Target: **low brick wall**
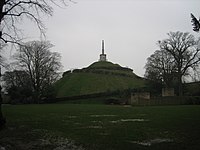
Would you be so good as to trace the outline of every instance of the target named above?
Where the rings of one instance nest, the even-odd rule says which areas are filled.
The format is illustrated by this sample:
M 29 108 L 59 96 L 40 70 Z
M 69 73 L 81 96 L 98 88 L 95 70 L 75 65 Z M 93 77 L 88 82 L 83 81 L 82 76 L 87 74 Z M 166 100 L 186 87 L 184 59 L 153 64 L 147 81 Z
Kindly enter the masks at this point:
M 162 95 L 163 97 L 170 96 L 175 96 L 174 93 L 174 88 L 163 88 L 162 91 Z
M 131 96 L 130 101 L 129 99 L 128 104 L 135 105 L 136 105 L 140 103 L 140 101 L 144 101 L 146 104 L 150 99 L 150 92 L 135 92 L 137 93 L 132 93 Z
M 200 96 L 193 97 L 191 96 L 177 97 L 179 96 L 174 96 L 172 97 L 160 97 L 148 99 L 138 99 L 138 100 L 134 102 L 136 103 L 131 103 L 131 105 L 140 106 L 146 106 L 150 105 L 148 106 L 165 105 L 190 105 L 194 104 L 199 105 L 200 103 Z

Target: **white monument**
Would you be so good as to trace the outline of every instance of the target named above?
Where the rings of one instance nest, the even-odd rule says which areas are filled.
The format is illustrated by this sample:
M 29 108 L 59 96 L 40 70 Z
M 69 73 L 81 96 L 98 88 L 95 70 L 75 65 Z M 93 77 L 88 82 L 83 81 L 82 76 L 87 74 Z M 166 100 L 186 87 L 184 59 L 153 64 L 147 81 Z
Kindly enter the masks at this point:
M 106 54 L 104 54 L 104 40 L 102 40 L 102 54 L 100 54 L 100 60 L 98 61 L 107 61 L 106 56 Z

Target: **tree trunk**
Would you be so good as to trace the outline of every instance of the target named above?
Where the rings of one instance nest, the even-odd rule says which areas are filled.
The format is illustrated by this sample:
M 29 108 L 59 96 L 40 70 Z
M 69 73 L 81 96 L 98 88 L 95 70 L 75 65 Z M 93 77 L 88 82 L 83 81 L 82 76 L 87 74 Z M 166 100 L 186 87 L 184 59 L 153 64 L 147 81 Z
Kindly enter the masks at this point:
M 4 126 L 6 122 L 4 116 L 3 118 L 2 109 L 2 101 L 1 88 L 2 90 L 1 85 L 1 81 L 0 83 L 0 128 Z M 1 24 L 3 17 L 3 7 L 5 3 L 5 0 L 1 0 L 0 3 L 0 29 L 3 29 L 1 28 Z M 0 31 L 0 40 L 2 36 L 2 31 Z M 1 78 L 1 65 L 0 67 L 0 80 Z
M 0 65 L 0 129 L 5 125 L 6 121 L 4 117 L 3 118 L 2 109 L 2 99 L 1 88 L 2 90 L 1 85 L 1 63 Z
M 182 77 L 181 73 L 178 73 L 178 84 L 179 96 L 183 96 L 183 90 L 182 81 Z
M 3 116 L 2 111 L 1 107 L 2 109 L 2 102 L 1 89 L 1 85 L 0 87 L 0 129 L 5 125 L 6 121 L 4 117 Z

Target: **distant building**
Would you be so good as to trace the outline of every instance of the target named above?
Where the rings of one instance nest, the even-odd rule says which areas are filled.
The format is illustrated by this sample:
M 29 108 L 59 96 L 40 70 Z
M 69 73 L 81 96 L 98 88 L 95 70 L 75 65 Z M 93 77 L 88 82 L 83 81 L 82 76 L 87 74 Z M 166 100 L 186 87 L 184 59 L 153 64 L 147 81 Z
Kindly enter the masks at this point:
M 107 61 L 106 56 L 106 54 L 104 52 L 104 40 L 102 40 L 102 54 L 100 54 L 100 58 L 99 61 Z

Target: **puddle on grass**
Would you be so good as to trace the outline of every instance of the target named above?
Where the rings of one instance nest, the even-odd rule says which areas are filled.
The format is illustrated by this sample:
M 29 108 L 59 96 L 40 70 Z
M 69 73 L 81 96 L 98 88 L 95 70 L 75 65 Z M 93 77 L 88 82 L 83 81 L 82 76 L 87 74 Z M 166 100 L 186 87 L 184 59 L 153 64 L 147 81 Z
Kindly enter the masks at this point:
M 102 121 L 98 121 L 94 120 L 90 122 L 95 123 L 103 124 L 102 123 Z
M 145 122 L 150 120 L 137 118 L 135 119 L 124 119 L 109 121 L 112 123 L 126 122 Z
M 76 116 L 72 116 L 74 115 L 70 116 L 67 115 L 63 116 L 64 121 L 66 119 L 74 119 L 78 117 Z
M 109 121 L 112 123 L 117 123 L 121 121 L 119 120 L 115 120 L 117 121 Z
M 21 139 L 12 139 L 5 143 L 4 143 L 3 147 L 1 144 L 0 146 L 0 150 L 10 150 L 17 149 L 24 150 L 31 149 L 29 150 L 41 149 L 58 150 L 84 150 L 84 149 L 81 145 L 77 145 L 74 141 L 66 139 L 66 138 L 59 137 L 55 136 L 56 137 L 51 136 L 49 137 L 43 137 L 42 139 L 38 139 L 31 141 L 26 142 Z
M 130 141 L 131 143 L 138 144 L 144 146 L 150 146 L 154 144 L 167 143 L 173 142 L 173 140 L 172 139 L 162 138 L 155 138 L 157 139 L 153 139 L 148 141 Z
M 119 121 L 126 122 L 143 122 L 148 121 L 150 120 L 144 119 L 122 119 Z
M 90 117 L 115 117 L 117 115 L 90 115 Z
M 51 146 L 56 147 L 52 150 L 83 150 L 85 149 L 81 146 L 77 146 L 74 142 L 75 141 L 72 141 L 66 138 L 59 137 L 55 137 L 50 135 L 46 135 L 47 136 L 43 139 L 40 139 L 41 145 L 46 146 Z
M 36 129 L 31 131 L 32 135 L 34 135 L 34 132 L 38 132 L 40 136 L 40 139 L 36 138 L 30 139 L 32 140 L 27 139 L 25 140 L 21 138 L 13 137 L 7 137 L 0 139 L 0 150 L 12 150 L 16 149 L 23 150 L 34 150 L 38 149 L 59 150 L 84 150 L 84 148 L 79 144 L 74 141 L 67 138 L 62 137 L 58 135 L 54 134 L 54 132 L 51 133 L 47 130 L 40 129 Z
M 86 128 L 95 129 L 102 129 L 104 127 L 100 126 L 89 126 Z

